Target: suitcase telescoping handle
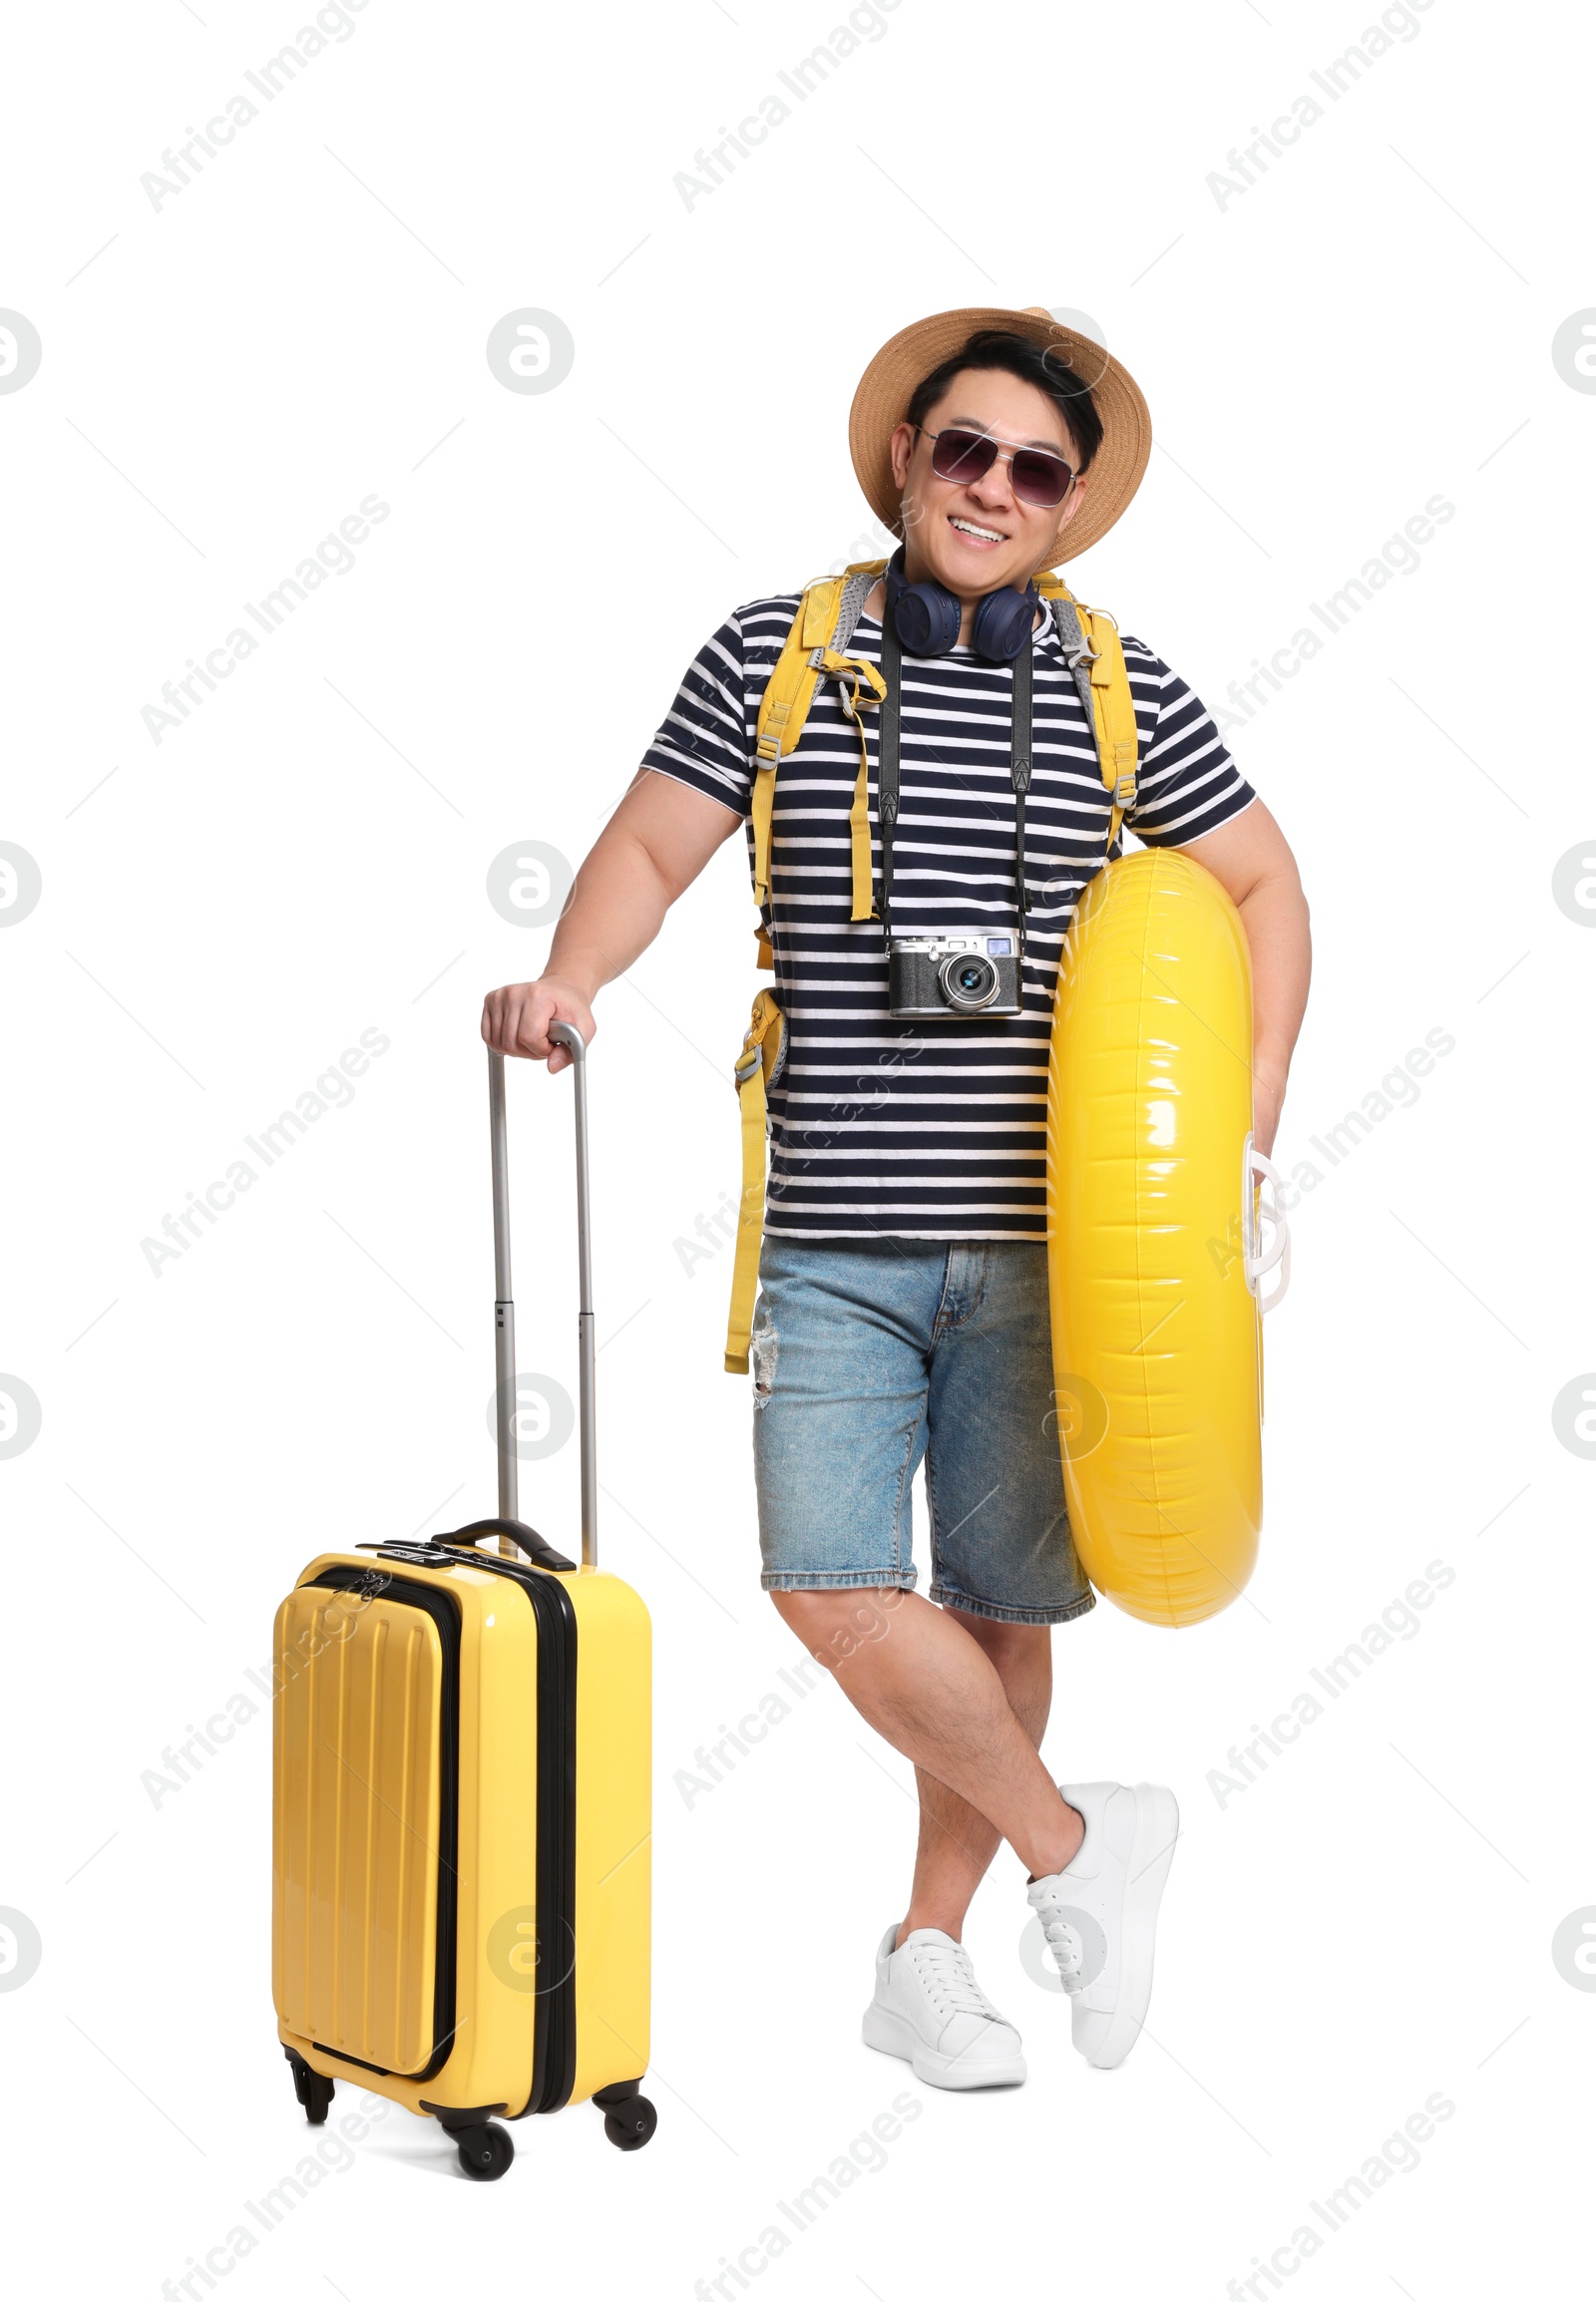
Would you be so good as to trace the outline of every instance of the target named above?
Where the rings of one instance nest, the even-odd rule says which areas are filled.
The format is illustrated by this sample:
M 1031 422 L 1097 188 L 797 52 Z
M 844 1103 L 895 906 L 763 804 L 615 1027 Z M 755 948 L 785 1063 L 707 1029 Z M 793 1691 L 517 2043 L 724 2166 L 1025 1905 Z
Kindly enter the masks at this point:
M 550 1026 L 549 1036 L 570 1050 L 575 1091 L 579 1284 L 579 1360 L 582 1562 L 588 1568 L 597 1567 L 597 1512 L 598 1492 L 595 1405 L 595 1349 L 590 1219 L 588 1110 L 585 1042 L 576 1027 L 559 1020 Z M 490 1048 L 489 1063 L 496 1288 L 496 1388 L 500 1519 L 518 1521 L 518 1460 L 515 1447 L 516 1381 L 517 1374 L 510 1249 L 507 1134 L 504 1056 Z

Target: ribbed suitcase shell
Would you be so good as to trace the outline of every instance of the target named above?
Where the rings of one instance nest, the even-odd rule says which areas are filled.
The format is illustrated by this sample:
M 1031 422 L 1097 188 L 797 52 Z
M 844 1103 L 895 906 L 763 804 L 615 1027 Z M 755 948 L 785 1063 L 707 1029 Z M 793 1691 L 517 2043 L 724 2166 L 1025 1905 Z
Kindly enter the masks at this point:
M 314 1659 L 281 1689 L 276 1708 L 280 1836 L 276 1866 L 276 2002 L 286 2029 L 337 2054 L 398 2071 L 419 2070 L 433 2050 L 439 1889 L 438 1847 L 443 1797 L 446 1655 L 438 1625 L 422 1609 L 376 1598 L 362 1620 L 344 1610 L 345 1593 L 313 1587 L 294 1591 L 279 1615 L 276 1654 L 280 1669 L 297 1653 Z

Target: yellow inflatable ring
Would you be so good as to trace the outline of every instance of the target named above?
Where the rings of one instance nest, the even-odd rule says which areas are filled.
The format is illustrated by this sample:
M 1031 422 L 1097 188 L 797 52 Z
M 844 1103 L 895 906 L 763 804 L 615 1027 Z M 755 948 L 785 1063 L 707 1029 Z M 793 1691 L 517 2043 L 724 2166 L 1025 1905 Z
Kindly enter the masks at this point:
M 1239 914 L 1216 878 L 1178 849 L 1144 849 L 1112 863 L 1089 887 L 1063 946 L 1051 1037 L 1047 1114 L 1048 1259 L 1054 1393 L 1070 1522 L 1081 1561 L 1097 1591 L 1140 1620 L 1181 1628 L 1214 1615 L 1241 1593 L 1254 1567 L 1262 1518 L 1260 1279 L 1273 1268 L 1281 1274 L 1268 1303 L 1279 1301 L 1289 1275 L 1288 1240 L 1278 1206 L 1260 1205 L 1259 1177 L 1280 1180 L 1252 1146 L 1252 991 L 1248 946 Z

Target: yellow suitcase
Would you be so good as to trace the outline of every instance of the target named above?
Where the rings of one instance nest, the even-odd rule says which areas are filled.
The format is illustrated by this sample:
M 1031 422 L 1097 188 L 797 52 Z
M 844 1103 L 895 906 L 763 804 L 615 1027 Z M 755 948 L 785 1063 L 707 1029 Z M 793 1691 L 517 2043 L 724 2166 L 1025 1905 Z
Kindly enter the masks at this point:
M 307 1566 L 276 1616 L 274 1655 L 273 1994 L 281 2040 L 307 2119 L 322 2123 L 340 2076 L 440 2121 L 469 2176 L 495 2180 L 515 2155 L 510 2132 L 497 2122 L 591 2099 L 601 2108 L 610 2141 L 634 2149 L 651 2137 L 656 2113 L 639 2090 L 649 2059 L 650 1630 L 643 1602 L 622 1580 L 598 1569 L 585 1045 L 573 1028 L 555 1025 L 573 1056 L 577 1131 L 582 1561 L 579 1568 L 518 1519 L 504 1060 L 489 1054 L 496 1268 L 499 1514 L 444 1536 L 324 1551 Z

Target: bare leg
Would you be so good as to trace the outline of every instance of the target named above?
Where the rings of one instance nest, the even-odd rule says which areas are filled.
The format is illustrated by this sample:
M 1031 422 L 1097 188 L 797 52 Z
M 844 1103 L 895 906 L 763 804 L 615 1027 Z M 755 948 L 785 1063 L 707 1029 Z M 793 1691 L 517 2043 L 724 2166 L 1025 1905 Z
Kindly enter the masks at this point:
M 963 1619 L 913 1593 L 886 1588 L 831 1591 L 776 1591 L 771 1594 L 780 1616 L 833 1676 L 860 1714 L 897 1748 L 1009 1842 L 1032 1877 L 1062 1870 L 1080 1845 L 1085 1827 L 1076 1811 L 1062 1800 L 1025 1726 L 1010 1705 L 998 1670 Z M 971 1892 L 991 1857 L 989 1851 L 969 1880 Z M 961 1853 L 961 1868 L 968 1875 L 975 1854 Z
M 935 1927 L 959 1941 L 968 1907 L 999 1844 L 1000 1834 L 986 1817 L 922 1766 L 917 1766 L 921 1819 L 911 1903 L 897 1935 L 899 1943 L 918 1928 Z M 976 1641 L 998 1674 L 1006 1701 L 1034 1747 L 1039 1745 L 1049 1712 L 1051 1689 L 1050 1631 L 1047 1627 L 1004 1624 L 947 1609 L 954 1622 Z

